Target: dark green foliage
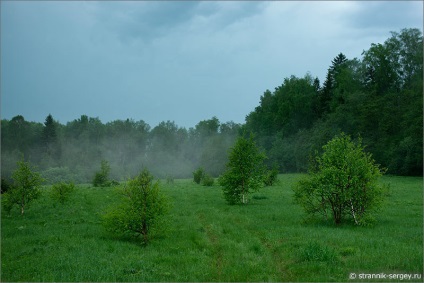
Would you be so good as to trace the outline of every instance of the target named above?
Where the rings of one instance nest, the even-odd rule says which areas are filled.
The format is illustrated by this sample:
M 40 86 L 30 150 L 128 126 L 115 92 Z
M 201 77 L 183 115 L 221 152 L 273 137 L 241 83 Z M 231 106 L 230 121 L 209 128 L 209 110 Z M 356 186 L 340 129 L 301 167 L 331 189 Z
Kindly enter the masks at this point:
M 423 175 L 423 94 L 423 41 L 422 32 L 417 29 L 404 29 L 399 33 L 394 32 L 383 44 L 372 44 L 369 50 L 364 51 L 362 59 L 348 59 L 343 53 L 339 53 L 332 61 L 323 85 L 319 86 L 319 81 L 307 75 L 303 78 L 292 77 L 284 80 L 283 84 L 272 92 L 267 90 L 261 98 L 260 105 L 246 117 L 245 129 L 255 133 L 258 144 L 266 150 L 269 161 L 268 165 L 277 162 L 282 172 L 306 172 L 308 157 L 316 150 L 320 150 L 323 145 L 335 135 L 344 132 L 352 136 L 361 135 L 365 144 L 377 162 L 387 168 L 389 174 L 414 175 Z
M 10 190 L 12 186 L 12 184 L 6 179 L 5 178 L 1 178 L 1 194 L 3 194 Z
M 153 182 L 153 177 L 148 170 L 144 169 L 136 178 L 130 179 L 121 191 L 122 199 L 121 203 L 117 206 L 109 210 L 104 216 L 104 224 L 107 230 L 122 235 L 128 234 L 131 236 L 142 236 L 143 243 L 147 244 L 152 237 L 152 231 L 157 232 L 165 228 L 164 216 L 168 211 L 168 203 L 165 197 L 160 191 L 158 182 Z
M 278 172 L 278 167 L 276 164 L 271 168 L 273 169 L 269 169 L 265 172 L 264 181 L 265 186 L 272 186 L 277 180 L 278 175 L 279 171 Z
M 17 162 L 18 168 L 13 172 L 12 176 L 14 183 L 7 193 L 3 195 L 2 200 L 4 207 L 6 211 L 10 212 L 13 206 L 15 205 L 19 206 L 21 214 L 22 216 L 24 214 L 25 210 L 33 200 L 37 199 L 41 195 L 40 187 L 44 180 L 38 172 L 35 172 L 28 162 L 22 161 Z
M 205 186 L 213 186 L 214 182 L 214 178 L 210 175 L 206 173 L 205 173 L 202 179 L 202 185 Z
M 203 168 L 201 167 L 199 168 L 193 172 L 193 181 L 198 184 L 200 184 L 205 175 L 205 172 Z
M 93 186 L 96 187 L 106 187 L 111 185 L 111 181 L 109 179 L 110 167 L 109 163 L 105 160 L 102 160 L 101 163 L 101 167 L 100 171 L 95 173 L 95 176 L 93 180 Z
M 234 146 L 231 150 L 229 156 L 229 160 L 227 164 L 227 169 L 219 179 L 219 183 L 223 188 L 224 197 L 229 204 L 239 204 L 237 203 L 247 204 L 249 193 L 256 191 L 262 186 L 264 178 L 265 168 L 263 162 L 266 157 L 264 153 L 260 151 L 253 139 L 253 135 L 250 135 L 250 137 L 246 138 L 242 136 L 238 138 Z
M 51 193 L 51 198 L 55 201 L 59 202 L 62 204 L 66 202 L 75 190 L 75 187 L 73 183 L 68 183 L 60 182 L 62 183 L 57 183 L 52 186 Z
M 376 165 L 370 154 L 365 152 L 360 139 L 356 144 L 347 136 L 343 134 L 334 138 L 323 147 L 324 151 L 322 155 L 316 157 L 316 170 L 312 172 L 306 177 L 298 182 L 294 189 L 295 194 L 294 198 L 297 203 L 301 205 L 307 214 L 314 215 L 318 214 L 324 216 L 325 218 L 332 217 L 335 224 L 340 224 L 347 218 L 352 219 L 356 224 L 361 225 L 369 224 L 372 220 L 371 213 L 380 207 L 384 198 L 384 188 L 378 182 L 379 178 L 383 175 L 384 171 Z

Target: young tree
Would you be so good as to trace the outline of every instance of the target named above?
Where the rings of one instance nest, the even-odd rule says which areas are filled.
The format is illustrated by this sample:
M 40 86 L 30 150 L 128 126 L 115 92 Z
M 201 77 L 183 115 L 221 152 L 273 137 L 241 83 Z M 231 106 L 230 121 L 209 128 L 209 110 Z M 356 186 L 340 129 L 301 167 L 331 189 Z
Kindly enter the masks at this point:
M 219 178 L 219 184 L 223 187 L 223 191 L 225 198 L 229 204 L 235 204 L 239 203 L 246 204 L 248 201 L 248 195 L 250 192 L 258 190 L 263 184 L 265 168 L 263 162 L 266 157 L 264 153 L 259 150 L 253 139 L 253 135 L 248 139 L 242 136 L 237 140 L 229 155 L 229 159 L 226 172 Z
M 105 160 L 102 160 L 101 163 L 101 168 L 99 172 L 96 172 L 95 176 L 93 180 L 93 186 L 96 187 L 105 187 L 110 186 L 111 182 L 109 180 L 110 167 L 109 163 Z
M 168 203 L 166 199 L 159 189 L 159 182 L 153 182 L 153 177 L 148 170 L 144 169 L 137 177 L 128 181 L 126 185 L 121 192 L 123 197 L 121 204 L 117 207 L 109 211 L 104 217 L 104 224 L 108 230 L 116 233 L 143 236 L 143 243 L 147 244 L 151 237 L 152 230 L 157 230 L 163 227 L 163 216 L 168 212 Z
M 39 173 L 32 170 L 30 165 L 28 162 L 20 161 L 18 163 L 18 168 L 13 172 L 12 177 L 14 181 L 14 185 L 10 189 L 4 196 L 4 202 L 6 210 L 10 211 L 12 207 L 16 204 L 20 207 L 21 215 L 23 215 L 30 202 L 31 202 L 39 197 L 41 193 L 39 189 L 41 185 L 44 180 Z
M 335 224 L 340 224 L 346 216 L 351 216 L 356 224 L 367 224 L 366 221 L 371 220 L 370 213 L 381 205 L 383 198 L 383 187 L 377 183 L 378 179 L 382 176 L 384 170 L 374 163 L 371 154 L 365 152 L 360 140 L 355 144 L 350 137 L 342 133 L 341 135 L 334 138 L 323 147 L 324 151 L 322 155 L 316 157 L 314 167 L 307 177 L 298 182 L 294 188 L 295 196 L 294 194 L 295 201 L 303 207 L 306 213 L 313 215 L 316 214 L 321 214 L 325 216 L 332 215 Z
M 198 184 L 200 184 L 206 173 L 205 172 L 203 168 L 201 167 L 198 168 L 198 169 L 193 172 L 193 181 Z

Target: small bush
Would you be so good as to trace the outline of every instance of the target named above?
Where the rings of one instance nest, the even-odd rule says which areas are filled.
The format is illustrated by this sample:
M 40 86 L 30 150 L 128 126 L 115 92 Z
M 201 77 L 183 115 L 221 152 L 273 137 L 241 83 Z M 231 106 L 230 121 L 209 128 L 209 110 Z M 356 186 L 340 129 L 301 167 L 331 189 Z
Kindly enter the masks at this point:
M 336 136 L 323 147 L 324 152 L 320 156 L 316 156 L 316 164 L 308 176 L 298 181 L 294 188 L 294 198 L 297 203 L 301 205 L 307 214 L 311 216 L 318 215 L 322 215 L 327 219 L 332 216 L 335 224 L 339 224 L 350 218 L 357 225 L 373 225 L 375 220 L 372 214 L 380 208 L 384 200 L 386 187 L 378 182 L 380 177 L 385 173 L 386 169 L 380 169 L 373 159 L 370 153 L 365 152 L 360 139 L 356 143 L 352 141 L 350 137 L 343 133 L 339 136 Z
M 201 167 L 199 168 L 195 171 L 193 173 L 193 179 L 195 183 L 200 184 L 205 175 L 205 172 L 203 168 Z
M 121 190 L 122 200 L 117 206 L 110 209 L 104 216 L 104 225 L 108 231 L 123 235 L 127 235 L 142 236 L 143 243 L 147 244 L 152 237 L 153 231 L 157 233 L 166 229 L 166 222 L 163 217 L 168 213 L 169 207 L 167 200 L 160 190 L 158 182 L 153 182 L 153 176 L 145 169 L 136 177 L 128 181 L 124 188 Z
M 208 174 L 204 174 L 204 176 L 202 180 L 202 185 L 205 186 L 213 186 L 214 182 L 214 178 Z
M 74 192 L 75 188 L 74 184 L 72 183 L 67 184 L 67 183 L 62 182 L 60 183 L 54 184 L 52 187 L 51 194 L 51 198 L 56 201 L 60 202 L 62 204 L 69 199 L 70 195 Z
M 95 173 L 95 176 L 93 180 L 93 186 L 96 187 L 106 187 L 111 186 L 111 181 L 109 180 L 110 166 L 108 162 L 104 160 L 102 160 L 101 163 L 101 169 L 100 171 Z
M 33 200 L 37 199 L 41 194 L 40 188 L 42 183 L 45 181 L 38 172 L 34 171 L 34 170 L 29 163 L 22 160 L 17 163 L 18 167 L 13 173 L 12 176 L 14 183 L 13 187 L 10 187 L 8 192 L 2 197 L 2 203 L 6 211 L 9 213 L 14 205 L 18 205 L 21 211 L 21 215 L 24 215 L 25 210 Z
M 271 170 L 267 170 L 264 177 L 264 184 L 267 186 L 271 186 L 277 181 L 278 173 L 279 173 L 278 168 L 275 164 Z

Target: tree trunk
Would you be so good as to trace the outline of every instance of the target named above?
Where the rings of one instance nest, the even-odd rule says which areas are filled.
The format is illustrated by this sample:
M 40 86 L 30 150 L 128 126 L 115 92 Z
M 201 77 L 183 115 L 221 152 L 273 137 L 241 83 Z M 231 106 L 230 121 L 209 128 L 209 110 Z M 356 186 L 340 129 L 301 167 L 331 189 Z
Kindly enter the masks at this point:
M 352 216 L 353 216 L 356 226 L 357 224 L 358 226 L 358 222 L 356 218 L 355 211 L 353 205 L 352 199 L 350 199 L 351 207 Z

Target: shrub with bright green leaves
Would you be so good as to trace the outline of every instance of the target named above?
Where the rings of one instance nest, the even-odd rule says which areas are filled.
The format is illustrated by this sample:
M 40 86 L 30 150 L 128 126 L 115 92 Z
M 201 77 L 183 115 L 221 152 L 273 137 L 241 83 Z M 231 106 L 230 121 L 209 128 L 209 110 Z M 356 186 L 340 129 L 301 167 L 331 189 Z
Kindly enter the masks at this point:
M 379 178 L 384 174 L 385 170 L 379 168 L 379 167 L 372 158 L 371 154 L 365 152 L 360 139 L 355 143 L 346 134 L 341 134 L 330 141 L 323 147 L 324 151 L 322 155 L 315 158 L 315 166 L 304 179 L 300 180 L 294 188 L 294 198 L 297 203 L 300 204 L 308 215 L 321 215 L 327 218 L 332 217 L 335 224 L 340 224 L 346 219 L 352 219 L 356 225 L 365 225 L 370 224 L 374 221 L 372 215 L 381 205 L 384 199 L 384 193 L 385 187 L 378 183 Z
M 246 138 L 242 136 L 238 138 L 234 146 L 229 153 L 229 160 L 227 164 L 227 169 L 219 179 L 219 183 L 223 188 L 224 197 L 229 204 L 236 204 L 240 203 L 245 204 L 248 202 L 248 196 L 251 192 L 255 192 L 263 185 L 265 170 L 265 166 L 263 162 L 266 157 L 264 153 L 259 150 L 253 139 L 253 135 L 250 135 L 250 138 Z
M 14 181 L 13 186 L 9 188 L 8 192 L 4 194 L 2 198 L 2 202 L 6 211 L 10 212 L 14 205 L 19 206 L 22 216 L 24 214 L 25 210 L 31 202 L 39 197 L 41 193 L 40 188 L 44 180 L 38 172 L 35 172 L 28 162 L 22 161 L 18 161 L 18 168 L 13 172 L 12 177 Z
M 193 172 L 193 179 L 195 183 L 200 184 L 205 175 L 205 172 L 203 168 L 201 167 L 198 168 L 198 169 Z
M 57 183 L 53 185 L 51 191 L 51 195 L 50 195 L 52 199 L 61 203 L 62 204 L 66 202 L 69 198 L 74 191 L 75 191 L 75 187 L 73 183 L 69 183 L 69 184 L 62 182 L 61 183 Z
M 166 228 L 166 222 L 164 217 L 167 213 L 169 209 L 168 201 L 160 191 L 158 182 L 153 182 L 153 177 L 148 170 L 144 169 L 135 179 L 130 179 L 120 192 L 122 198 L 118 206 L 110 209 L 104 216 L 104 224 L 106 229 L 119 235 L 142 236 L 142 243 L 147 244 L 154 233 L 158 233 Z

